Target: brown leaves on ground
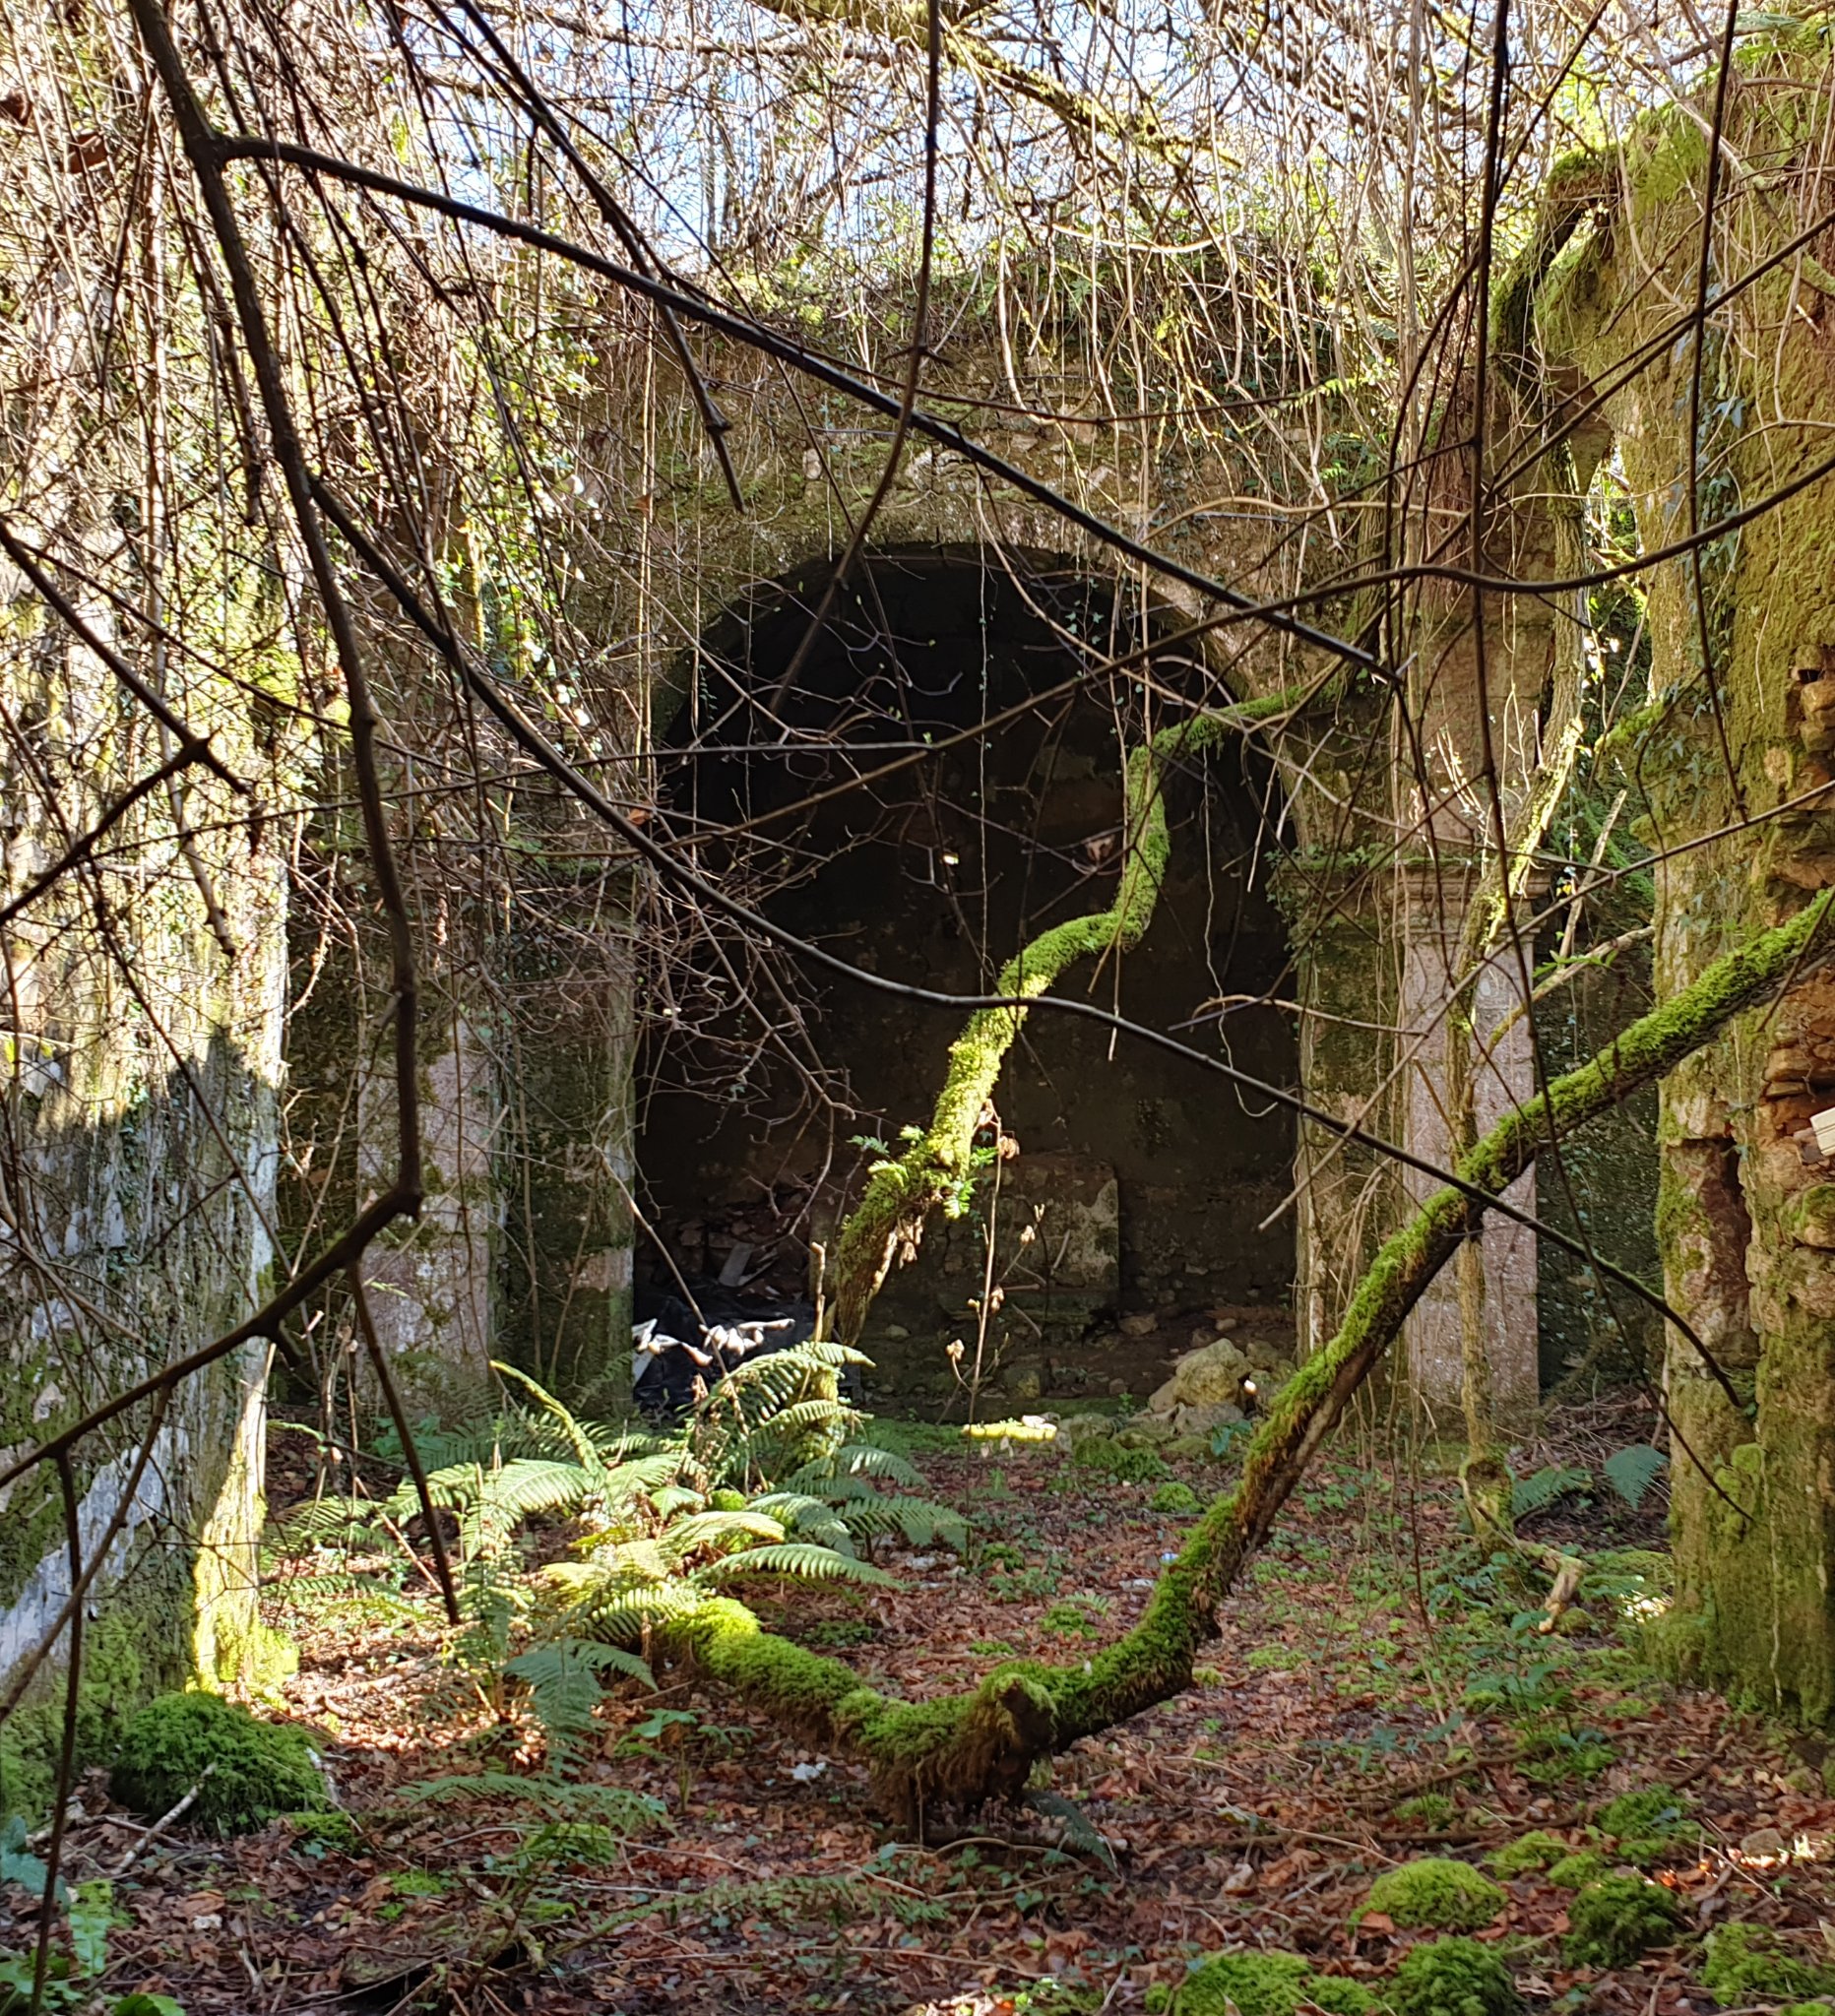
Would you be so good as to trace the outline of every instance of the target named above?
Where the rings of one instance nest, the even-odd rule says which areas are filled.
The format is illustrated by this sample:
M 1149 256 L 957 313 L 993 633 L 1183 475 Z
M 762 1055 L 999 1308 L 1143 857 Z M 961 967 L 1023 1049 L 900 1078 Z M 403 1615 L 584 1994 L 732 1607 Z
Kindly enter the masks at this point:
M 1237 1943 L 1286 1947 L 1373 1983 L 1417 1937 L 1380 1916 L 1348 1922 L 1375 1873 L 1422 1852 L 1476 1857 L 1535 1827 L 1586 1846 L 1589 1815 L 1627 1786 L 1683 1785 L 1699 1829 L 1658 1875 L 1682 1898 L 1688 1939 L 1598 1979 L 1563 1966 L 1568 1896 L 1534 1874 L 1517 1879 L 1487 1940 L 1503 1941 L 1529 1996 L 1629 2016 L 1693 2016 L 1714 2006 L 1698 1982 L 1697 1934 L 1720 1918 L 1766 1919 L 1819 1948 L 1818 1918 L 1835 1918 L 1835 1802 L 1785 1733 L 1639 1671 L 1596 1614 L 1591 1633 L 1550 1641 L 1509 1623 L 1540 1600 L 1460 1544 L 1449 1488 L 1344 1450 L 1302 1492 L 1229 1607 L 1199 1683 L 1186 1697 L 1061 1757 L 1038 1808 L 981 1813 L 920 1848 L 887 1838 L 857 1772 L 667 1671 L 659 1697 L 620 1683 L 573 1779 L 653 1798 L 659 1821 L 625 1840 L 569 1833 L 504 1794 L 404 1806 L 402 1788 L 447 1773 L 540 1773 L 540 1731 L 451 1663 L 423 1582 L 410 1573 L 399 1594 L 288 1606 L 282 1575 L 274 1614 L 303 1649 L 287 1706 L 324 1735 L 338 1795 L 363 1832 L 344 1847 L 283 1822 L 229 1845 L 176 1835 L 149 1847 L 118 1883 L 106 1987 L 165 1991 L 203 2012 L 442 2008 L 472 2012 L 964 2012 L 1134 2010 L 1199 1953 Z M 897 1591 L 797 1587 L 762 1605 L 772 1624 L 913 1698 L 957 1688 L 1003 1656 L 1076 1659 L 1132 1622 L 1184 1523 L 1151 1512 L 1152 1487 L 1107 1484 L 1040 1444 L 921 1455 L 929 1489 L 968 1511 L 975 1537 L 967 1562 L 939 1549 L 893 1553 Z M 118 1864 L 135 1837 L 92 1779 L 66 1854 L 73 1880 Z M 1570 1502 L 1562 1544 L 1585 1542 Z

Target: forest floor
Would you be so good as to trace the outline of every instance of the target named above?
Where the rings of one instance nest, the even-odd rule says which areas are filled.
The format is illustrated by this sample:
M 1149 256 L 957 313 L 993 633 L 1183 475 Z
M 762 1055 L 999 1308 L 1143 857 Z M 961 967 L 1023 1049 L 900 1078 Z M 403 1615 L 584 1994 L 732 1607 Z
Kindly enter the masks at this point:
M 1647 1864 L 1680 1907 L 1673 1939 L 1613 1972 L 1570 1965 L 1563 1952 L 1573 1895 L 1533 1872 L 1510 1878 L 1496 1919 L 1484 1929 L 1533 2007 L 1679 2016 L 1717 2006 L 1700 1983 L 1702 1932 L 1723 1920 L 1773 1924 L 1807 1962 L 1830 1961 L 1818 1921 L 1835 1917 L 1835 1805 L 1822 1781 L 1823 1746 L 1645 1670 L 1613 1612 L 1642 1600 L 1664 1540 L 1658 1490 L 1633 1514 L 1602 1490 L 1574 1488 L 1525 1527 L 1603 1565 L 1560 1635 L 1534 1630 L 1543 1591 L 1460 1538 L 1450 1483 L 1376 1458 L 1348 1430 L 1297 1495 L 1234 1598 L 1192 1692 L 1061 1757 L 1034 1808 L 986 1812 L 954 1839 L 918 1846 L 890 1837 L 873 1812 L 863 1776 L 675 1673 L 608 1694 L 577 1778 L 646 1796 L 653 1805 L 607 1856 L 574 1857 L 563 1797 L 549 1798 L 538 1727 L 494 1704 L 448 1655 L 438 1606 L 413 1576 L 290 1601 L 287 1580 L 313 1563 L 277 1563 L 270 1611 L 302 1651 L 285 1708 L 315 1732 L 355 1831 L 284 1821 L 226 1844 L 187 1835 L 182 1823 L 144 1845 L 92 1774 L 65 1854 L 71 1879 L 111 1872 L 116 1920 L 98 1988 L 168 1993 L 186 2011 L 704 2012 L 1126 2012 L 1157 2005 L 1202 1956 L 1237 1946 L 1287 1949 L 1377 1987 L 1417 1938 L 1383 1914 L 1351 1925 L 1374 1876 L 1420 1855 L 1484 1859 L 1534 1828 L 1586 1848 L 1600 1808 L 1628 1788 L 1673 1787 L 1686 1824 Z M 894 1549 L 895 1591 L 799 1584 L 764 1608 L 772 1624 L 911 1697 L 959 1688 L 1010 1652 L 1063 1661 L 1125 1627 L 1189 1519 L 1153 1510 L 1156 1489 L 1083 1472 L 1048 1442 L 971 1446 L 944 1429 L 885 1426 L 972 1526 L 968 1554 Z M 1614 1439 L 1593 1410 L 1551 1429 L 1529 1463 L 1594 1471 Z M 477 1796 L 405 1797 L 417 1783 L 486 1770 L 530 1780 L 527 1799 L 494 1776 Z M 299 1480 L 298 1439 L 277 1443 L 275 1479 Z M 1627 1409 L 1615 1441 L 1647 1437 L 1652 1419 Z M 1201 1495 L 1220 1485 L 1218 1466 L 1180 1473 Z

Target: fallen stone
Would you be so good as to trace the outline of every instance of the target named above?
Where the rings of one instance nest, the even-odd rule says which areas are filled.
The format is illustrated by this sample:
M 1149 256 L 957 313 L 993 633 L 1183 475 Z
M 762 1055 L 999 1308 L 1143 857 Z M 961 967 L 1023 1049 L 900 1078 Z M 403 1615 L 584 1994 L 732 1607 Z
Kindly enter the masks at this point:
M 1208 1451 L 1208 1437 L 1221 1427 L 1242 1422 L 1246 1418 L 1240 1407 L 1230 1402 L 1179 1406 L 1173 1417 L 1173 1425 L 1178 1435 L 1206 1438 L 1206 1447 Z

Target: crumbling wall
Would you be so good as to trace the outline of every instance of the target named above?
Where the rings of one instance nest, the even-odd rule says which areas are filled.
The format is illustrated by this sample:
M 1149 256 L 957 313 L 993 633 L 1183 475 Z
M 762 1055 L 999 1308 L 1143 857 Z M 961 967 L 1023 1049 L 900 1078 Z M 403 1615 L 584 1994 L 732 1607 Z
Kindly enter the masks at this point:
M 1654 979 L 1661 1000 L 1724 950 L 1795 912 L 1835 878 L 1835 820 L 1813 793 L 1828 778 L 1821 689 L 1835 627 L 1826 485 L 1804 486 L 1734 533 L 1714 534 L 1715 522 L 1788 487 L 1824 453 L 1835 410 L 1827 233 L 1756 278 L 1711 316 L 1700 343 L 1685 328 L 1698 271 L 1705 167 L 1704 103 L 1644 120 L 1613 168 L 1614 200 L 1549 286 L 1541 315 L 1550 347 L 1603 389 L 1648 549 L 1683 536 L 1691 482 L 1707 538 L 1698 555 L 1651 571 L 1649 616 L 1654 648 L 1650 706 L 1622 738 L 1651 798 L 1647 840 L 1659 849 Z M 1835 1254 L 1828 1172 L 1805 1166 L 1794 1137 L 1810 1112 L 1835 1101 L 1835 986 L 1812 967 L 1772 1007 L 1747 1015 L 1665 1081 L 1659 1121 L 1664 1166 L 1657 1226 L 1668 1292 L 1715 1362 L 1672 1326 L 1667 1362 L 1677 1571 L 1675 1648 L 1694 1670 L 1765 1703 L 1819 1721 L 1835 1708 Z M 1729 161 L 1767 160 L 1764 191 L 1729 166 L 1717 203 L 1713 275 L 1743 280 L 1814 214 L 1831 78 L 1825 47 L 1788 31 L 1750 39 L 1728 92 Z

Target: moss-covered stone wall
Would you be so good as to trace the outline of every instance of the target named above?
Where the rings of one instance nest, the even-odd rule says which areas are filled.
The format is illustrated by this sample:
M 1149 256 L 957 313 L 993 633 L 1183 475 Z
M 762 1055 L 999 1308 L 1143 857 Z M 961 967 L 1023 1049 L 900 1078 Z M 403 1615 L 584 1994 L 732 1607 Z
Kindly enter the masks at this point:
M 210 817 L 216 788 L 125 821 L 104 865 L 69 878 L 16 915 L 5 929 L 4 1071 L 0 1073 L 0 1180 L 7 1198 L 0 1251 L 0 1467 L 10 1463 L 115 1392 L 237 1324 L 271 1291 L 277 1259 L 276 1196 L 285 984 L 286 829 Z M 255 1613 L 266 1349 L 251 1345 L 180 1387 L 141 1462 L 153 1418 L 143 1407 L 79 1443 L 72 1455 L 84 1558 L 106 1551 L 90 1603 L 79 1754 L 97 1755 L 115 1723 L 151 1691 L 193 1677 L 232 1684 L 259 1630 Z M 131 778 L 160 761 L 158 732 L 100 663 L 51 632 L 16 575 L 0 585 L 0 700 L 19 730 L 0 754 L 4 894 L 18 895 Z M 71 1584 L 56 1473 L 44 1465 L 6 1487 L 0 1509 L 0 1686 L 52 1629 Z M 289 775 L 298 753 L 272 716 L 237 693 L 199 677 L 184 699 L 223 759 L 251 780 Z M 0 1805 L 40 1806 L 49 1788 L 63 1679 L 54 1654 L 0 1735 Z M 177 815 L 197 824 L 189 855 L 174 831 Z
M 1812 1111 L 1835 1102 L 1835 983 L 1811 967 L 1774 1007 L 1746 1016 L 1665 1082 L 1658 1123 L 1664 1162 L 1657 1227 L 1669 1296 L 1688 1317 L 1737 1397 L 1674 1329 L 1667 1348 L 1678 1578 L 1677 1645 L 1698 1670 L 1762 1702 L 1819 1721 L 1835 1711 L 1835 1264 L 1818 1200 L 1828 1176 L 1805 1165 L 1794 1137 Z M 1658 867 L 1654 984 L 1661 999 L 1744 936 L 1793 913 L 1835 878 L 1835 816 L 1807 796 L 1831 776 L 1820 726 L 1827 665 L 1835 665 L 1835 593 L 1828 486 L 1814 483 L 1700 548 L 1699 569 L 1679 560 L 1651 573 L 1652 702 L 1626 746 L 1651 802 L 1645 840 L 1664 851 Z M 1835 414 L 1835 360 L 1826 336 L 1835 287 L 1808 252 L 1774 265 L 1714 313 L 1699 345 L 1684 328 L 1698 270 L 1705 165 L 1704 102 L 1647 118 L 1611 164 L 1611 200 L 1550 282 L 1540 314 L 1550 346 L 1603 388 L 1647 549 L 1684 536 L 1691 479 L 1704 528 L 1780 490 L 1824 453 Z M 1763 180 L 1731 165 L 1721 182 L 1710 278 L 1715 290 L 1784 245 L 1807 219 L 1828 114 L 1828 55 L 1819 36 L 1792 32 L 1750 38 L 1728 95 L 1729 160 L 1766 162 Z

